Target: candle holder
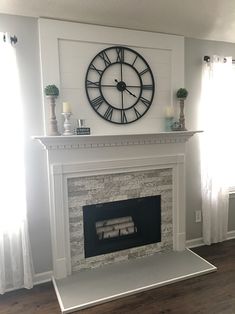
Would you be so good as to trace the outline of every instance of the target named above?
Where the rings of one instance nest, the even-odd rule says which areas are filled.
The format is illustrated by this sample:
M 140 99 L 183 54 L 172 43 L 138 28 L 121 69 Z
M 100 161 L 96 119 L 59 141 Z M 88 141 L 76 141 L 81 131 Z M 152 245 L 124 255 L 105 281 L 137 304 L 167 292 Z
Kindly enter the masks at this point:
M 179 102 L 180 106 L 180 113 L 179 122 L 175 122 L 172 127 L 172 130 L 175 131 L 187 131 L 186 127 L 185 126 L 184 106 L 184 102 L 188 95 L 188 91 L 184 88 L 181 88 L 177 91 L 176 96 Z
M 74 134 L 71 129 L 72 129 L 72 124 L 70 120 L 70 118 L 72 114 L 71 112 L 63 112 L 62 114 L 64 117 L 64 131 L 63 135 L 65 136 L 69 136 L 74 135 Z
M 52 136 L 57 136 L 61 134 L 58 131 L 57 125 L 57 121 L 55 112 L 55 108 L 56 104 L 55 101 L 57 97 L 58 96 L 48 95 L 50 96 L 45 96 L 49 99 L 50 105 L 50 112 L 49 129 L 49 135 Z
M 165 131 L 167 132 L 172 131 L 172 129 L 173 121 L 174 117 L 165 117 Z
M 180 116 L 179 121 L 181 128 L 181 130 L 186 131 L 188 130 L 186 128 L 185 125 L 184 108 L 184 99 L 180 99 L 179 102 L 180 100 Z

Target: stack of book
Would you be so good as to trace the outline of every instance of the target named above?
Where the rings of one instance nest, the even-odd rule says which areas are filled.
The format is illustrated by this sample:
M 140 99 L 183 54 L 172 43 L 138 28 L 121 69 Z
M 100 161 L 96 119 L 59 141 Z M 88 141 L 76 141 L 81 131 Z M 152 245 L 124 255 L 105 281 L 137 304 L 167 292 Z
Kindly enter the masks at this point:
M 88 127 L 79 127 L 75 129 L 75 134 L 78 135 L 90 135 L 90 128 Z

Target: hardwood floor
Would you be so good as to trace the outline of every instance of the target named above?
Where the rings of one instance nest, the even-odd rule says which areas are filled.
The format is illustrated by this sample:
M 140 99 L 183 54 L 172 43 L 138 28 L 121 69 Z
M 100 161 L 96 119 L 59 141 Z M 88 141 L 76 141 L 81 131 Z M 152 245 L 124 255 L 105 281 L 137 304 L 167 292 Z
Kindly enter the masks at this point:
M 75 313 L 84 314 L 166 314 L 170 313 L 185 314 L 192 314 L 196 313 L 215 314 L 221 313 L 226 314 L 235 314 L 235 239 L 210 246 L 205 246 L 194 249 L 194 251 L 219 268 L 217 272 L 190 279 L 166 286 L 137 294 L 110 302 L 101 305 L 77 312 Z M 0 297 L 0 314 L 14 314 L 18 313 L 27 314 L 57 314 L 61 312 L 51 283 L 36 286 L 30 290 L 24 289 L 7 293 Z

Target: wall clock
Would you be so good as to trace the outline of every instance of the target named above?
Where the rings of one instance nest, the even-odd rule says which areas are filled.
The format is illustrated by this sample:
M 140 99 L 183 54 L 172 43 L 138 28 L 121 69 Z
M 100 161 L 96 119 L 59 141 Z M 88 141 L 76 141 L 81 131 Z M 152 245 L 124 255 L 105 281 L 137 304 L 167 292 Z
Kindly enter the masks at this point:
M 97 114 L 107 121 L 118 124 L 126 124 L 131 123 L 141 118 L 149 109 L 153 100 L 155 88 L 154 77 L 148 64 L 144 58 L 137 52 L 127 47 L 119 46 L 112 46 L 101 51 L 94 57 L 89 66 L 86 74 L 85 85 L 87 96 L 90 104 Z

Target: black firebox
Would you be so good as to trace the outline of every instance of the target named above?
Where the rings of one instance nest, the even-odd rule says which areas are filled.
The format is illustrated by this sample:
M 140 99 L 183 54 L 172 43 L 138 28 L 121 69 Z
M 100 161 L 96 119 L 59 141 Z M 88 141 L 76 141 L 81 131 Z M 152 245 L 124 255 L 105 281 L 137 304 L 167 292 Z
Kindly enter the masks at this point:
M 112 202 L 89 205 L 83 206 L 84 239 L 85 258 L 102 254 L 109 253 L 134 247 L 160 242 L 161 240 L 161 198 L 160 194 L 155 196 L 151 196 L 125 200 Z

